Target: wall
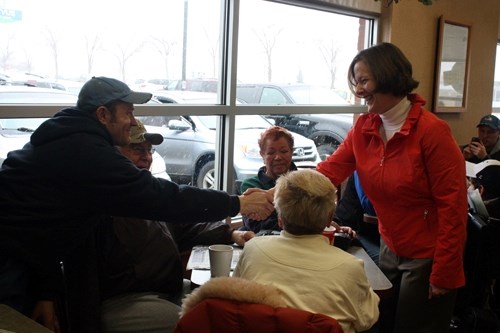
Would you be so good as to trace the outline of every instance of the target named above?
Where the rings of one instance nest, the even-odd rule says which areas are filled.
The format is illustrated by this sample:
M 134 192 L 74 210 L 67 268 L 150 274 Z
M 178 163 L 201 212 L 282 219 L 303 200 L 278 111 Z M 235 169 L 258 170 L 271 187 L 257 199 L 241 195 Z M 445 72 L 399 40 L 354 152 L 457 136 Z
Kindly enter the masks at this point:
M 448 20 L 470 25 L 470 62 L 467 103 L 465 113 L 437 113 L 438 116 L 448 122 L 458 143 L 467 143 L 472 135 L 477 135 L 476 124 L 482 116 L 491 112 L 496 47 L 497 41 L 500 37 L 500 0 L 434 0 L 432 6 L 425 6 L 416 0 L 401 0 L 398 4 L 382 8 L 381 23 L 381 28 L 379 32 L 379 40 L 393 43 L 402 49 L 413 65 L 414 77 L 420 81 L 420 86 L 416 91 L 428 101 L 427 106 L 430 110 L 432 103 L 438 19 L 442 14 Z

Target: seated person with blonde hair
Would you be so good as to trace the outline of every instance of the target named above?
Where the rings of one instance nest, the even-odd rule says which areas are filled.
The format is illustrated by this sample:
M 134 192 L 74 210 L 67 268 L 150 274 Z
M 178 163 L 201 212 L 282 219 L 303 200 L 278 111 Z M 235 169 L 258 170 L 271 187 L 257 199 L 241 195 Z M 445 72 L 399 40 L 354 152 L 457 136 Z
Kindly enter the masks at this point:
M 287 173 L 277 179 L 274 194 L 274 202 L 278 217 L 278 223 L 283 230 L 279 236 L 257 237 L 247 242 L 232 276 L 243 278 L 264 284 L 271 284 L 282 292 L 287 306 L 312 312 L 325 314 L 336 319 L 342 327 L 344 333 L 367 330 L 376 323 L 379 315 L 378 305 L 379 299 L 370 286 L 364 270 L 363 262 L 345 251 L 330 245 L 327 238 L 321 234 L 325 227 L 330 225 L 335 208 L 336 190 L 328 178 L 314 170 L 305 169 Z

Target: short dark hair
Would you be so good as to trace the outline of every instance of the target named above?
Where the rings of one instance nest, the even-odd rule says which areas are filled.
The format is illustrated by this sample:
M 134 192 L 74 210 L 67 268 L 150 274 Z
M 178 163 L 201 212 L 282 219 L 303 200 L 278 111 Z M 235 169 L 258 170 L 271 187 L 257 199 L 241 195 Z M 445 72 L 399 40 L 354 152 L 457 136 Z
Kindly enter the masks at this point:
M 118 105 L 122 103 L 126 103 L 119 100 L 114 100 L 112 101 L 111 101 L 105 105 L 104 106 L 110 110 L 110 111 L 113 115 L 116 114 L 117 108 Z
M 260 137 L 258 141 L 259 147 L 261 151 L 263 151 L 265 147 L 264 146 L 266 143 L 267 139 L 271 139 L 271 140 L 275 141 L 283 137 L 284 138 L 286 139 L 291 149 L 293 149 L 294 145 L 294 139 L 292 135 L 287 129 L 277 126 L 272 126 L 263 132 Z
M 355 90 L 357 83 L 354 72 L 354 67 L 358 62 L 363 61 L 370 69 L 376 84 L 375 92 L 384 93 L 390 93 L 396 96 L 405 96 L 418 87 L 419 83 L 412 76 L 412 65 L 399 48 L 390 43 L 382 43 L 361 51 L 355 56 L 350 65 L 348 71 L 348 82 L 350 90 L 355 94 Z
M 126 103 L 119 100 L 114 100 L 112 101 L 111 101 L 105 105 L 101 105 L 107 108 L 110 112 L 113 120 L 115 119 L 117 109 L 117 105 L 121 103 Z M 97 118 L 96 111 L 100 106 L 92 109 L 86 109 L 84 108 L 80 110 L 82 110 L 94 118 Z

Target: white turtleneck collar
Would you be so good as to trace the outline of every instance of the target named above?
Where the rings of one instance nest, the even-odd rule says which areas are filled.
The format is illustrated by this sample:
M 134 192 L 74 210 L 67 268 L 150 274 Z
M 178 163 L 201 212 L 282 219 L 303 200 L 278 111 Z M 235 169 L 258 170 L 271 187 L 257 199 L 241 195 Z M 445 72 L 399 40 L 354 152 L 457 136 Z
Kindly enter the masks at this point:
M 392 108 L 380 115 L 382 122 L 381 134 L 385 134 L 386 142 L 391 139 L 394 134 L 400 130 L 406 119 L 408 114 L 411 107 L 411 102 L 407 98 L 403 98 L 401 101 Z M 384 137 L 384 135 L 381 136 Z

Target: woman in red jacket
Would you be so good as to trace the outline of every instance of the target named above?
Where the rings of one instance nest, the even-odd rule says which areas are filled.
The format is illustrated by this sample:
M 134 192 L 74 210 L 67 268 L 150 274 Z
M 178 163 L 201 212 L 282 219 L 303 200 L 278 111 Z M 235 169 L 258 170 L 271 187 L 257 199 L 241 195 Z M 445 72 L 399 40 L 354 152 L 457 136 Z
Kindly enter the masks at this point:
M 414 332 L 437 333 L 448 332 L 457 288 L 465 284 L 462 258 L 466 232 L 467 210 L 465 165 L 463 157 L 446 123 L 422 107 L 426 102 L 419 96 L 411 93 L 420 83 L 412 78 L 412 65 L 397 47 L 389 43 L 383 43 L 361 51 L 352 61 L 348 73 L 349 86 L 355 95 L 365 100 L 368 107 L 368 113 L 361 115 L 343 143 L 333 155 L 318 165 L 317 170 L 329 177 L 334 184 L 339 184 L 357 169 L 364 190 L 377 212 L 381 237 L 380 267 L 392 282 L 395 290 L 393 298 L 381 304 L 381 332 L 410 333 Z

